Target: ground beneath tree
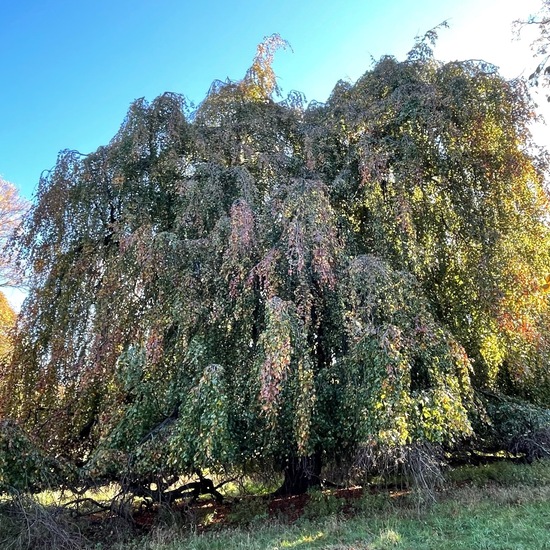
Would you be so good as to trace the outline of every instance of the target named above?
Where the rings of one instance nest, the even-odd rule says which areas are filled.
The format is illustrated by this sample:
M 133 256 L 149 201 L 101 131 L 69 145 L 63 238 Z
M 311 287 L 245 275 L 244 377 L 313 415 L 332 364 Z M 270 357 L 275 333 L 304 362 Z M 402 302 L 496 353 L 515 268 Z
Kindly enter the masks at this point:
M 353 516 L 356 512 L 355 504 L 367 492 L 371 494 L 383 493 L 393 499 L 399 499 L 409 492 L 396 488 L 381 491 L 376 489 L 365 489 L 361 487 L 351 487 L 310 494 L 305 494 L 293 496 L 269 497 L 250 496 L 232 499 L 228 499 L 223 503 L 218 503 L 214 500 L 208 498 L 192 503 L 177 503 L 171 510 L 174 519 L 183 523 L 190 522 L 200 532 L 227 526 L 243 525 L 259 518 L 277 520 L 287 523 L 294 523 L 306 514 L 311 502 L 321 495 L 330 499 L 333 504 L 337 501 L 339 512 L 345 516 Z M 147 532 L 162 521 L 166 511 L 158 507 L 139 509 L 134 515 L 135 525 L 141 530 Z

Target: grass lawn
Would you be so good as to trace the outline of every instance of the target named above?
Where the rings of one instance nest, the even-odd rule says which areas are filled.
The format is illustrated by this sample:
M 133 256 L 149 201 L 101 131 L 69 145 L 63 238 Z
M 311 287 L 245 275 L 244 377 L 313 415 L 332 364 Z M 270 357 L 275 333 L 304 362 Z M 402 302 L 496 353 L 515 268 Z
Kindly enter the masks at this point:
M 119 545 L 118 549 L 178 550 L 182 549 L 211 550 L 255 549 L 266 550 L 323 548 L 337 550 L 352 549 L 363 550 L 393 548 L 428 550 L 524 549 L 529 550 L 550 548 L 550 489 L 517 486 L 513 488 L 488 487 L 459 489 L 454 496 L 446 496 L 439 502 L 426 508 L 419 508 L 411 502 L 397 502 L 381 510 L 370 512 L 366 511 L 347 518 L 337 514 L 323 518 L 299 520 L 291 524 L 276 522 L 254 522 L 247 527 L 226 528 L 200 533 L 186 533 L 173 528 L 159 529 L 144 539 L 130 544 Z
M 257 550 L 309 549 L 368 550 L 392 548 L 421 550 L 536 549 L 550 549 L 550 460 L 529 466 L 502 463 L 485 466 L 461 468 L 451 472 L 445 489 L 438 493 L 435 502 L 423 502 L 416 494 L 404 492 L 319 491 L 302 498 L 275 503 L 256 497 L 246 497 L 219 508 L 207 501 L 193 510 L 166 511 L 157 512 L 147 531 L 133 532 L 120 521 L 92 522 L 89 517 L 84 523 L 73 524 L 38 513 L 28 513 L 17 537 L 14 518 L 0 515 L 0 548 L 19 550 L 23 548 L 43 549 L 144 550 L 223 550 L 244 549 Z

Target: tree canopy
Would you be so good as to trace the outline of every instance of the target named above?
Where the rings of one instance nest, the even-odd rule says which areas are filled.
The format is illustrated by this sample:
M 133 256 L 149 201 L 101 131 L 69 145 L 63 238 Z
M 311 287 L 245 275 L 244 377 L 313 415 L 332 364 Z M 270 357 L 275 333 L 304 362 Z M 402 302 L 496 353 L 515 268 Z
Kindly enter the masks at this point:
M 42 177 L 35 203 L 25 220 L 18 242 L 20 260 L 28 265 L 31 291 L 21 311 L 12 363 L 3 378 L 2 412 L 33 433 L 44 450 L 101 479 L 130 479 L 143 486 L 195 471 L 311 470 L 316 477 L 321 464 L 357 464 L 372 450 L 432 445 L 453 449 L 465 441 L 474 441 L 492 424 L 483 394 L 499 394 L 547 408 L 550 396 L 547 280 L 550 244 L 544 158 L 534 155 L 528 129 L 533 110 L 523 81 L 505 81 L 491 64 L 473 61 L 441 63 L 431 57 L 430 36 L 417 44 L 404 62 L 385 56 L 353 84 L 339 81 L 326 104 L 308 104 L 296 91 L 280 102 L 271 63 L 274 50 L 286 44 L 275 36 L 264 42 L 243 82 L 216 82 L 200 106 L 191 112 L 183 96 L 167 92 L 151 102 L 136 100 L 111 143 L 88 155 L 62 151 L 54 169 Z

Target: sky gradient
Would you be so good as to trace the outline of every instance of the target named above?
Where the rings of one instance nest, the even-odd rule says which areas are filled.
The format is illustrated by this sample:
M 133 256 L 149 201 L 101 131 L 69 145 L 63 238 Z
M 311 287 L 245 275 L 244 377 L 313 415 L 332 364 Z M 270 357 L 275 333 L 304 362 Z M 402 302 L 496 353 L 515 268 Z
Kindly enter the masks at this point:
M 293 51 L 279 51 L 274 65 L 283 91 L 300 90 L 310 100 L 325 101 L 338 79 L 356 80 L 380 57 L 387 54 L 403 59 L 416 37 L 446 19 L 451 27 L 441 33 L 435 55 L 441 59 L 483 58 L 500 66 L 504 75 L 512 78 L 534 67 L 527 40 L 512 42 L 511 22 L 517 17 L 526 17 L 538 8 L 539 1 L 463 0 L 371 1 L 367 0 L 317 1 L 281 0 L 263 1 L 173 0 L 47 0 L 0 0 L 1 47 L 0 60 L 0 175 L 15 184 L 28 199 L 32 197 L 42 171 L 53 167 L 60 149 L 76 149 L 86 154 L 109 142 L 118 129 L 132 100 L 143 97 L 149 100 L 166 91 L 180 92 L 195 103 L 202 101 L 213 79 L 240 79 L 249 66 L 257 45 L 265 36 L 277 32 L 291 44 Z

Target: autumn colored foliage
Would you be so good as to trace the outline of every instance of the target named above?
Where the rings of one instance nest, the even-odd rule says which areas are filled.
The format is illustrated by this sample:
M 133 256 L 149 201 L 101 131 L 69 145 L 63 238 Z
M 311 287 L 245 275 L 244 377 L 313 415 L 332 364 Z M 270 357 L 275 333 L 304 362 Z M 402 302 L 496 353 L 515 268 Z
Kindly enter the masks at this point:
M 133 487 L 167 487 L 175 476 L 200 471 L 253 471 L 264 468 L 304 474 L 308 461 L 316 474 L 321 465 L 361 465 L 373 449 L 456 448 L 466 444 L 507 444 L 500 437 L 492 439 L 489 394 L 546 408 L 550 401 L 548 296 L 544 287 L 550 264 L 548 198 L 544 185 L 545 159 L 530 142 L 528 127 L 533 111 L 523 82 L 504 80 L 493 66 L 478 61 L 439 63 L 431 55 L 429 35 L 401 62 L 386 56 L 354 84 L 339 82 L 325 104 L 309 104 L 296 92 L 279 102 L 271 61 L 274 50 L 286 43 L 273 36 L 262 46 L 243 82 L 216 82 L 200 106 L 192 113 L 181 95 L 166 93 L 150 103 L 137 99 L 112 142 L 89 155 L 64 150 L 54 169 L 41 179 L 36 202 L 25 220 L 18 242 L 20 261 L 27 264 L 31 290 L 20 315 L 12 363 L 2 382 L 3 415 L 16 419 L 45 452 L 78 468 L 81 475 L 108 480 L 132 479 Z

